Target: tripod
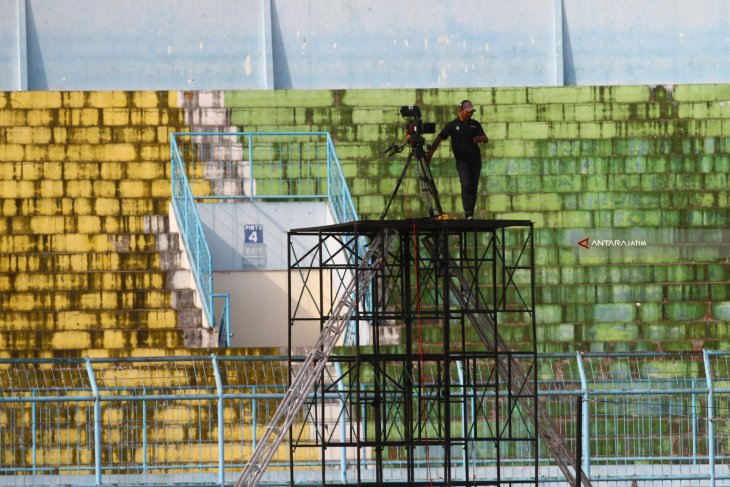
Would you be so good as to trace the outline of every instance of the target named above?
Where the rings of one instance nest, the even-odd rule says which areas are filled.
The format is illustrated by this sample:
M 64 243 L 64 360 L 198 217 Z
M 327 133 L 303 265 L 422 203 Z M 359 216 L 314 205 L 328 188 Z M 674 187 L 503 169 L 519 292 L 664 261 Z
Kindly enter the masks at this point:
M 406 145 L 410 143 L 410 151 L 405 164 L 394 189 L 379 219 L 384 220 L 409 168 L 415 159 L 419 173 L 419 178 L 421 185 L 421 189 L 425 195 L 429 210 L 429 217 L 436 218 L 444 214 L 439 200 L 438 194 L 432 174 L 429 166 L 425 161 L 424 141 L 422 136 L 414 135 L 410 142 L 406 142 L 400 146 L 393 144 L 385 150 L 386 155 L 390 156 L 396 153 L 401 153 Z

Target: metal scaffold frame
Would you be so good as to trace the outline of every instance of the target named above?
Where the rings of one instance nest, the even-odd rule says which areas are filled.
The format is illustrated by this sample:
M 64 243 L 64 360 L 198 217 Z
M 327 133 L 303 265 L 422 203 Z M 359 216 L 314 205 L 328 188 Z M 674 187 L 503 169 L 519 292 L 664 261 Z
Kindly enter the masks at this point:
M 290 231 L 289 299 L 290 311 L 289 336 L 311 327 L 326 330 L 343 298 L 353 307 L 349 317 L 355 330 L 354 346 L 336 348 L 312 381 L 311 395 L 302 404 L 299 420 L 290 422 L 289 440 L 291 480 L 295 482 L 295 462 L 305 458 L 321 465 L 319 476 L 310 480 L 318 485 L 538 485 L 538 435 L 545 436 L 538 428 L 537 359 L 534 299 L 534 251 L 531 221 L 479 221 L 418 219 L 397 221 L 365 221 Z M 362 266 L 360 247 L 364 237 L 382 246 L 379 266 Z M 292 383 L 301 382 L 307 368 L 291 357 Z M 326 465 L 337 455 L 345 467 L 337 478 Z M 362 283 L 365 272 L 370 287 L 352 286 L 352 282 Z M 387 247 L 382 245 L 384 233 L 392 236 Z

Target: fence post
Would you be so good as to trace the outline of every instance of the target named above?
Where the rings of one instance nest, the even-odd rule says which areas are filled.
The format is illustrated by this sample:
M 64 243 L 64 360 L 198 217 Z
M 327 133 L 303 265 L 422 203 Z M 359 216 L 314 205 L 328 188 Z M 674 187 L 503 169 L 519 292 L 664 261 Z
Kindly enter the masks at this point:
M 148 450 L 147 423 L 147 402 L 144 398 L 142 401 L 142 427 L 143 455 L 143 473 L 147 475 L 148 466 L 147 462 Z M 146 386 L 143 386 L 143 397 L 146 396 Z
M 254 134 L 250 133 L 247 136 L 248 142 L 249 164 L 249 200 L 253 202 L 254 196 L 254 171 L 253 148 L 253 143 L 252 138 Z
M 715 442 L 714 419 L 714 387 L 712 377 L 711 363 L 709 358 L 708 351 L 703 349 L 703 355 L 705 370 L 705 375 L 708 392 L 707 405 L 708 451 L 708 462 L 710 482 L 710 487 L 715 487 Z
M 37 472 L 37 441 L 36 437 L 37 431 L 37 402 L 34 400 L 32 403 L 32 472 L 34 477 Z M 32 392 L 32 397 L 36 398 L 36 392 L 34 389 Z
M 579 395 L 580 396 L 576 396 L 576 407 L 575 411 L 577 416 L 576 421 L 576 448 L 575 452 L 576 456 L 575 461 L 575 482 L 574 487 L 580 487 L 581 485 L 583 474 L 581 465 L 582 461 L 582 444 L 583 440 L 582 436 L 583 434 L 582 430 L 583 424 L 583 397 Z
M 342 370 L 340 362 L 334 362 L 336 372 L 340 404 L 341 408 L 340 421 L 340 435 L 343 445 L 345 445 L 347 440 L 346 431 L 346 403 L 344 395 L 344 378 L 342 375 Z M 347 482 L 347 446 L 341 446 L 340 473 L 340 479 L 343 484 Z
M 467 423 L 466 410 L 467 406 L 465 382 L 464 365 L 463 361 L 460 360 L 456 361 L 458 375 L 461 388 L 461 393 L 463 401 L 463 405 L 461 413 L 462 415 L 461 427 L 462 431 L 462 438 L 464 438 L 464 444 L 462 458 L 462 467 L 464 471 L 464 480 L 466 480 L 468 475 L 467 464 Z
M 102 455 L 101 434 L 102 421 L 101 412 L 101 400 L 92 365 L 89 357 L 85 357 L 85 363 L 87 372 L 92 390 L 94 401 L 94 439 L 95 461 L 95 485 L 101 485 L 102 481 L 101 472 Z
M 692 464 L 695 465 L 697 464 L 698 441 L 697 434 L 697 395 L 694 391 L 691 399 L 692 421 Z M 697 380 L 692 378 L 692 387 L 693 391 L 697 388 Z
M 256 398 L 257 390 L 257 386 L 252 386 L 252 451 L 256 450 L 257 440 L 257 396 Z
M 328 201 L 332 201 L 333 197 L 332 184 L 331 157 L 331 152 L 330 148 L 331 144 L 330 134 L 328 132 L 325 138 L 326 147 L 327 175 L 327 183 Z
M 224 429 L 225 425 L 224 418 L 224 409 L 223 386 L 219 368 L 218 358 L 216 354 L 211 354 L 214 375 L 218 400 L 217 408 L 218 414 L 217 422 L 218 424 L 218 483 L 221 487 L 225 485 L 225 436 Z
M 591 463 L 590 458 L 590 433 L 589 402 L 589 392 L 587 379 L 583 362 L 583 354 L 577 351 L 576 357 L 580 378 L 583 397 L 581 409 L 582 417 L 582 445 L 583 467 L 583 473 L 587 479 L 591 479 L 590 470 Z

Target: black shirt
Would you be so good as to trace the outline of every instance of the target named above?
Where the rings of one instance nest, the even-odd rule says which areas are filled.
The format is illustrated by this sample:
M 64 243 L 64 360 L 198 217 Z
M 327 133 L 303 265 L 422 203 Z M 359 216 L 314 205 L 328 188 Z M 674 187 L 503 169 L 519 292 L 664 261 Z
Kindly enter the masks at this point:
M 443 141 L 451 136 L 451 146 L 456 160 L 469 160 L 478 161 L 481 159 L 479 145 L 473 141 L 474 137 L 481 135 L 486 135 L 480 123 L 475 120 L 462 121 L 459 117 L 446 124 L 438 135 Z

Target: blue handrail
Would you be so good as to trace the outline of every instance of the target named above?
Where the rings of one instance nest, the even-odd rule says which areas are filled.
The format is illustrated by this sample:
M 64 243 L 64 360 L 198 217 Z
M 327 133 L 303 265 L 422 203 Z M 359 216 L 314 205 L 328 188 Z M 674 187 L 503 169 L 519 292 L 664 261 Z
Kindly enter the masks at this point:
M 175 134 L 171 134 L 171 168 L 172 190 L 172 204 L 196 284 L 200 294 L 203 311 L 210 326 L 215 327 L 216 320 L 214 314 L 213 301 L 214 297 L 213 288 L 212 259 L 197 209 L 189 184 L 182 158 L 178 146 Z M 225 312 L 218 332 L 228 334 L 229 326 L 228 317 Z M 224 309 L 228 309 L 229 295 L 217 295 L 225 300 Z
M 211 258 L 195 204 L 198 200 L 259 200 L 270 199 L 303 200 L 319 199 L 328 201 L 335 223 L 342 223 L 359 220 L 330 132 L 188 132 L 171 134 L 173 203 L 193 271 L 202 296 L 209 323 L 215 323 L 212 298 L 225 298 L 224 315 L 228 313 L 228 295 L 213 295 Z M 230 343 L 229 317 L 223 315 L 220 327 L 221 345 Z M 354 323 L 350 322 L 345 333 L 345 344 L 354 343 Z M 361 258 L 367 249 L 367 239 L 360 238 L 357 243 L 357 252 Z

